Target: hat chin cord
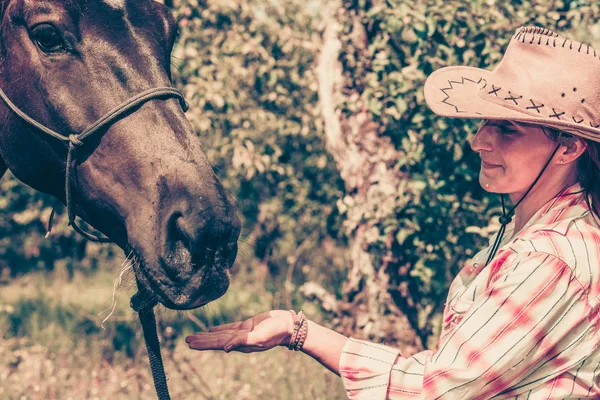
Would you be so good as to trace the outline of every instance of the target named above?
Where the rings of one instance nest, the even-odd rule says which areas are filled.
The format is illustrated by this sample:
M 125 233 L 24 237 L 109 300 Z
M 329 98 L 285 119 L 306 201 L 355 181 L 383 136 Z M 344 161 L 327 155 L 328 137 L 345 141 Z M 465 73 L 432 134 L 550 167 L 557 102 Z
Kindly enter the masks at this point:
M 512 207 L 508 213 L 506 212 L 505 205 L 505 194 L 501 194 L 502 214 L 499 219 L 501 226 L 495 239 L 494 243 L 490 249 L 485 266 L 494 258 L 499 248 L 506 229 L 506 225 L 512 221 L 512 217 L 516 209 L 530 192 L 539 180 L 561 145 L 560 142 L 551 155 L 538 175 L 529 188 L 517 203 Z

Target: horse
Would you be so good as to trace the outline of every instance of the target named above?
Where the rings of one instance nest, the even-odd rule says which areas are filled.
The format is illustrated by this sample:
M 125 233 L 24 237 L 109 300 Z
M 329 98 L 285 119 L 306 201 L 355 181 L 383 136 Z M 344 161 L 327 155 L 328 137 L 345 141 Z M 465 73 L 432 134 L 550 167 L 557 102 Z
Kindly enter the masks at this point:
M 67 205 L 72 226 L 76 215 L 135 258 L 134 271 L 139 286 L 166 307 L 181 310 L 199 307 L 223 295 L 228 288 L 231 268 L 236 257 L 240 223 L 233 201 L 215 175 L 202 150 L 198 137 L 184 113 L 186 103 L 180 93 L 172 87 L 170 54 L 177 35 L 177 25 L 170 11 L 164 4 L 151 0 L 0 0 L 0 87 L 4 95 L 0 108 L 0 178 L 8 169 L 19 180 L 39 191 L 49 194 Z

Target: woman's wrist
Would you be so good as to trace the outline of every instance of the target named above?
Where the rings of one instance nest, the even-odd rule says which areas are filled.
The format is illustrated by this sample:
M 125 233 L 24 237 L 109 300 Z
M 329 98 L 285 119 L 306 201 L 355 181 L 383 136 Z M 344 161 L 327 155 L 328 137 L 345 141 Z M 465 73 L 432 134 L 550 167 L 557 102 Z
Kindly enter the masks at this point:
M 292 335 L 290 341 L 288 345 L 288 349 L 291 350 L 300 351 L 306 339 L 308 332 L 308 321 L 302 310 L 297 313 L 292 310 L 290 310 L 293 320 L 293 330 Z
M 294 315 L 289 311 L 285 311 L 281 314 L 284 322 L 284 333 L 280 345 L 288 347 L 294 333 Z

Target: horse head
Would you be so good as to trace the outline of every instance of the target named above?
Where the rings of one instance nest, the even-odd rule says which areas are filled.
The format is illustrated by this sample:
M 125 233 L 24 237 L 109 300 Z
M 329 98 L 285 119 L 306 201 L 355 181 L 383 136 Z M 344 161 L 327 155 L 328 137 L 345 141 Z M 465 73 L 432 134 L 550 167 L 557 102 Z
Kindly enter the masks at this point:
M 211 169 L 192 126 L 185 117 L 181 102 L 171 96 L 155 97 L 127 109 L 78 146 L 70 185 L 64 183 L 70 144 L 44 134 L 0 103 L 0 177 L 7 167 L 19 179 L 35 189 L 52 195 L 66 203 L 65 191 L 71 186 L 73 211 L 125 250 L 136 255 L 134 269 L 138 283 L 155 295 L 161 303 L 170 308 L 187 309 L 202 305 L 222 295 L 229 285 L 229 270 L 236 257 L 240 223 L 233 203 Z M 0 87 L 17 107 L 40 124 L 67 137 L 83 132 L 117 106 L 138 94 L 153 88 L 171 86 L 170 56 L 177 29 L 173 18 L 166 6 L 151 0 L 0 0 Z

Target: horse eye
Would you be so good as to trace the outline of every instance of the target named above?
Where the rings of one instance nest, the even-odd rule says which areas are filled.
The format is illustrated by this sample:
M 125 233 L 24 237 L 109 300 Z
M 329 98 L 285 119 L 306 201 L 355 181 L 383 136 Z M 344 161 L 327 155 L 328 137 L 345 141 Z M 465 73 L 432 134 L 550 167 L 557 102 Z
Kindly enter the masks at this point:
M 56 28 L 51 25 L 47 24 L 41 24 L 34 28 L 31 35 L 33 40 L 40 49 L 45 52 L 56 52 L 60 51 L 64 49 L 64 43 L 62 38 Z

